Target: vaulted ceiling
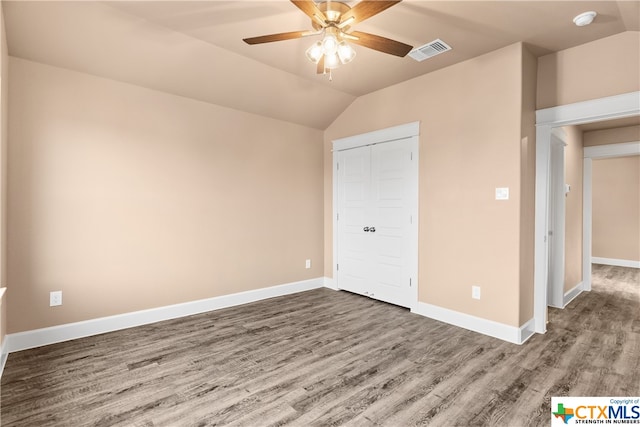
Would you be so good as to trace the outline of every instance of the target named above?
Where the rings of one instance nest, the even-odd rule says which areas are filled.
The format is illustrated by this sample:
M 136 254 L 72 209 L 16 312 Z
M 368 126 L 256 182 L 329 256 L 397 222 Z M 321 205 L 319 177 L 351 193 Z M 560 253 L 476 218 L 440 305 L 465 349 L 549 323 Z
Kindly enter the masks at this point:
M 418 47 L 439 37 L 454 49 L 422 62 L 388 55 L 359 46 L 354 61 L 335 70 L 332 82 L 325 76 L 316 74 L 316 67 L 305 58 L 304 52 L 319 36 L 252 46 L 243 43 L 242 38 L 281 32 L 311 29 L 310 20 L 288 0 L 274 1 L 127 1 L 105 2 L 79 1 L 63 2 L 3 1 L 9 51 L 10 55 L 91 74 L 320 129 L 326 128 L 353 100 L 362 95 L 521 41 L 539 56 L 626 31 L 640 31 L 640 1 L 433 1 L 407 0 L 357 25 L 355 29 L 394 39 Z M 597 11 L 598 15 L 592 26 L 578 27 L 572 24 L 573 16 L 589 10 Z M 347 1 L 352 7 L 358 1 Z

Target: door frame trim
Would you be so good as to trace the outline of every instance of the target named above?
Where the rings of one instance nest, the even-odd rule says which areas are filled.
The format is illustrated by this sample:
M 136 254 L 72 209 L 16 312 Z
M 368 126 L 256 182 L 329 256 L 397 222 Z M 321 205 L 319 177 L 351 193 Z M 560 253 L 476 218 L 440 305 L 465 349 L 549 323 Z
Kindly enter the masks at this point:
M 550 144 L 552 129 L 556 127 L 594 122 L 640 115 L 640 91 L 618 95 L 544 109 L 536 110 L 536 157 L 535 214 L 534 262 L 534 307 L 535 333 L 546 333 L 547 313 L 547 297 L 548 241 L 546 237 L 548 233 L 548 208 Z
M 371 145 L 415 137 L 419 137 L 420 122 L 416 121 L 400 125 L 381 129 L 365 133 L 332 140 L 332 230 L 332 261 L 333 287 L 340 290 L 337 279 L 338 274 L 337 267 L 338 241 L 337 237 L 338 229 L 337 219 L 338 211 L 338 192 L 337 186 L 338 170 L 336 152 Z M 417 175 L 415 179 L 416 203 L 413 214 L 415 219 L 412 246 L 414 250 L 413 259 L 411 263 L 411 274 L 415 279 L 413 298 L 410 309 L 415 310 L 418 303 L 418 232 L 419 194 L 418 190 L 419 182 L 419 138 L 416 150 Z
M 407 138 L 414 136 L 419 136 L 419 129 L 420 121 L 400 125 L 386 128 L 352 136 L 336 139 L 332 141 L 333 147 L 333 151 L 338 151 L 386 142 L 390 142 L 395 140 Z
M 550 241 L 553 242 L 553 248 L 549 247 L 552 260 L 550 267 L 553 272 L 554 283 L 551 284 L 547 283 L 547 305 L 563 309 L 565 264 L 566 215 L 565 184 L 565 154 L 564 149 L 567 145 L 567 137 L 562 128 L 556 128 L 552 130 L 550 150 L 550 177 L 549 188 L 550 188 L 549 199 L 555 198 L 554 202 L 555 212 L 549 209 L 549 225 L 554 224 L 553 237 Z M 556 145 L 563 148 L 559 159 L 554 159 L 553 152 L 553 146 Z M 552 183 L 556 183 L 556 188 L 552 190 Z

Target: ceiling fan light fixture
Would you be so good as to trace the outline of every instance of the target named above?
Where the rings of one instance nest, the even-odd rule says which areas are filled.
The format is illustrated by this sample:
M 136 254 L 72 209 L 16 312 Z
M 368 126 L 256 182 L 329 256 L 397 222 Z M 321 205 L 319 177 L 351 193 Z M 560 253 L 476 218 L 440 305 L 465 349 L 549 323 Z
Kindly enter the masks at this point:
M 322 42 L 318 41 L 308 48 L 305 53 L 308 59 L 312 62 L 317 64 L 321 58 L 323 54 L 323 47 Z
M 338 48 L 338 42 L 335 36 L 330 34 L 326 35 L 322 41 L 322 48 L 324 52 L 325 55 L 332 55 L 336 53 Z
M 332 53 L 334 54 L 325 54 L 324 63 L 325 68 L 329 69 L 333 69 L 337 68 L 340 64 L 340 60 L 337 53 Z
M 324 26 L 325 24 L 324 20 L 317 14 L 313 14 L 312 17 L 320 26 Z
M 353 16 L 351 16 L 345 20 L 341 22 L 337 26 L 337 28 L 342 29 L 350 25 L 355 19 L 355 17 Z
M 339 43 L 337 50 L 337 53 L 342 64 L 346 64 L 350 62 L 354 59 L 356 55 L 356 51 L 347 43 L 344 40 Z
M 331 70 L 352 61 L 356 55 L 356 51 L 349 44 L 350 40 L 369 49 L 403 58 L 412 50 L 412 46 L 397 41 L 373 34 L 356 31 L 352 31 L 351 26 L 357 24 L 378 14 L 403 0 L 362 0 L 351 6 L 351 0 L 289 0 L 310 19 L 313 30 L 301 31 L 292 31 L 242 39 L 246 43 L 251 45 L 298 39 L 308 36 L 322 35 L 322 39 L 306 49 L 305 54 L 309 61 L 317 65 L 316 70 L 317 74 L 326 74 L 329 70 L 329 80 L 331 80 Z
M 325 13 L 327 20 L 331 22 L 331 21 L 335 22 L 335 21 L 339 20 L 341 13 L 339 10 L 326 10 Z

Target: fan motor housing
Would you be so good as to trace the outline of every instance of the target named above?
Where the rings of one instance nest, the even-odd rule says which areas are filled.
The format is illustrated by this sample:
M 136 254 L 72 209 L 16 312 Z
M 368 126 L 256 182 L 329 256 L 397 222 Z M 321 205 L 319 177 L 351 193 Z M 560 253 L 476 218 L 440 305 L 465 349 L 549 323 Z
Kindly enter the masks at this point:
M 341 2 L 335 1 L 326 2 L 318 3 L 317 8 L 322 12 L 323 12 L 327 19 L 331 23 L 338 24 L 342 15 L 351 9 L 347 4 Z M 312 19 L 311 22 L 312 26 L 315 30 L 319 30 L 323 27 Z M 348 27 L 344 27 L 343 31 L 347 30 Z

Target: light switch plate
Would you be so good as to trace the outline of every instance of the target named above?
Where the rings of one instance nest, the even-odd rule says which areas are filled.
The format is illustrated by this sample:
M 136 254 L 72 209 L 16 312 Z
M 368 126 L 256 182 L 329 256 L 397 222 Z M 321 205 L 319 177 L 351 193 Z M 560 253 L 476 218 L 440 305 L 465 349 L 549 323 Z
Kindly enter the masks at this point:
M 508 187 L 504 187 L 502 188 L 496 188 L 495 195 L 495 199 L 498 200 L 508 200 L 509 198 L 509 189 Z
M 472 286 L 472 297 L 473 299 L 477 299 L 479 300 L 481 296 L 481 291 L 479 286 Z

